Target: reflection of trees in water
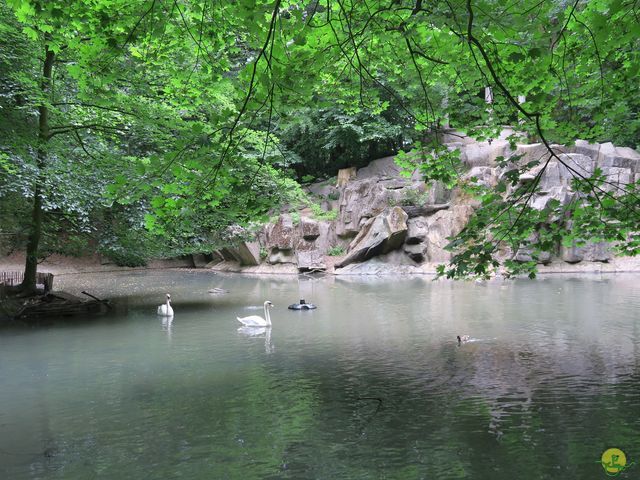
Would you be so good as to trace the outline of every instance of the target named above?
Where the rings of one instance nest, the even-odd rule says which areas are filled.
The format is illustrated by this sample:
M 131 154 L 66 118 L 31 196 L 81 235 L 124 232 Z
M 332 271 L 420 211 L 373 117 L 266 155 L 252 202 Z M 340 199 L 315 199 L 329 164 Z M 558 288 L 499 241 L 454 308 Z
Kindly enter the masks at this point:
M 337 281 L 317 291 L 320 314 L 327 308 L 341 313 L 340 335 L 329 322 L 308 323 L 291 337 L 283 327 L 273 327 L 278 350 L 265 356 L 266 330 L 255 339 L 241 338 L 247 358 L 238 358 L 232 345 L 228 354 L 215 355 L 214 348 L 228 348 L 221 344 L 195 349 L 193 355 L 155 362 L 133 356 L 97 382 L 106 412 L 90 409 L 91 426 L 75 429 L 88 439 L 88 431 L 96 432 L 90 448 L 72 436 L 56 437 L 57 445 L 66 445 L 55 458 L 70 476 L 84 468 L 69 458 L 81 459 L 106 477 L 125 471 L 142 478 L 165 478 L 178 471 L 185 477 L 196 478 L 206 471 L 210 478 L 421 478 L 601 478 L 599 459 L 605 446 L 616 445 L 623 449 L 637 448 L 639 435 L 640 323 L 617 329 L 616 318 L 585 320 L 585 331 L 577 331 L 584 307 L 574 307 L 566 316 L 548 321 L 546 305 L 530 314 L 532 307 L 507 287 L 488 299 L 479 300 L 490 287 L 463 286 L 470 306 L 460 305 L 459 287 L 447 285 L 422 292 L 414 290 L 415 302 L 381 301 L 377 284 Z M 488 314 L 506 334 L 458 347 L 451 333 Z M 509 305 L 518 305 L 530 315 L 539 314 L 542 321 L 529 325 L 507 316 Z M 590 289 L 574 283 L 553 294 L 567 301 L 571 295 L 582 295 Z M 252 298 L 262 298 L 286 284 L 275 283 L 249 289 Z M 172 345 L 176 352 L 194 339 L 181 335 L 184 330 L 176 328 Z M 66 419 L 47 418 L 50 432 L 67 432 Z M 219 301 L 239 303 L 243 292 L 224 283 L 232 292 Z M 387 288 L 391 295 L 399 295 L 408 285 L 391 282 Z M 147 341 L 147 330 L 141 329 L 132 344 Z M 550 291 L 537 285 L 530 287 L 539 295 Z M 51 406 L 46 390 L 41 393 L 46 408 Z M 207 356 L 218 359 L 222 365 L 211 366 Z M 97 395 L 79 394 L 78 403 Z M 144 355 L 159 355 L 153 348 Z M 236 325 L 229 321 L 234 338 Z M 162 335 L 158 323 L 153 330 Z
M 615 370 L 611 362 L 613 357 L 589 350 L 574 362 L 564 363 L 561 354 L 555 358 L 533 351 L 518 352 L 503 346 L 468 355 L 445 348 L 430 358 L 423 373 L 414 367 L 398 365 L 374 367 L 358 364 L 358 354 L 343 353 L 331 366 L 332 376 L 310 358 L 294 370 L 304 370 L 308 378 L 322 378 L 317 385 L 319 427 L 324 441 L 336 446 L 335 453 L 312 455 L 313 449 L 327 448 L 322 442 L 312 442 L 303 456 L 314 460 L 305 472 L 327 473 L 327 464 L 333 465 L 332 476 L 357 475 L 374 469 L 392 476 L 410 464 L 419 475 L 471 475 L 475 478 L 585 478 L 599 474 L 597 462 L 601 446 L 613 441 L 628 448 L 636 444 L 640 434 L 640 421 L 628 412 L 638 412 L 637 374 L 631 376 L 625 368 L 607 382 L 600 382 L 599 375 L 602 363 Z M 362 398 L 379 398 L 380 402 L 363 405 Z

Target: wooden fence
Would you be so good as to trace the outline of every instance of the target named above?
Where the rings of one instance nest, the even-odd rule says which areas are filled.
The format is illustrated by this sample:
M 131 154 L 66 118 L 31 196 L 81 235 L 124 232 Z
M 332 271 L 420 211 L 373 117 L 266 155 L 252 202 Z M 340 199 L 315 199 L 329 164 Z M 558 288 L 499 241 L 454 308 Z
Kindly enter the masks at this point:
M 23 282 L 24 276 L 24 272 L 0 272 L 0 290 L 4 290 L 2 287 L 16 286 Z M 36 286 L 43 289 L 45 294 L 51 291 L 53 287 L 54 275 L 50 273 L 38 272 L 36 275 Z

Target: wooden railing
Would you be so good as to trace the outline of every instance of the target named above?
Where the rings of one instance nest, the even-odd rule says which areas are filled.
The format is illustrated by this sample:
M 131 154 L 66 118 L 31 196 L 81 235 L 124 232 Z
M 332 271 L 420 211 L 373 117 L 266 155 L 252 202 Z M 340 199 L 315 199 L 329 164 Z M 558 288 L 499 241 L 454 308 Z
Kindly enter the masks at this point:
M 24 279 L 24 272 L 17 272 L 0 272 L 0 286 L 9 287 L 19 285 Z M 54 276 L 53 274 L 44 272 L 38 272 L 36 275 L 36 287 L 41 286 L 46 294 L 53 289 Z M 0 287 L 0 291 L 5 289 Z

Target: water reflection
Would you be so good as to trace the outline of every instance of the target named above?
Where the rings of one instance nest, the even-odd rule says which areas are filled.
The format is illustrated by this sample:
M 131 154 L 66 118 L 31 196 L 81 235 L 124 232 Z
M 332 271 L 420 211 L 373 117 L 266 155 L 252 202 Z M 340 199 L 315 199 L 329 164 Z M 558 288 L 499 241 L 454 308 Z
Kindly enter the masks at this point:
M 168 338 L 171 339 L 173 322 L 174 316 L 169 316 L 171 317 L 161 317 L 162 330 L 166 333 Z
M 422 278 L 329 278 L 299 285 L 296 278 L 276 277 L 255 278 L 170 272 L 145 272 L 128 277 L 100 275 L 89 288 L 100 297 L 126 297 L 128 309 L 118 317 L 45 329 L 0 332 L 0 478 L 20 479 L 155 478 L 470 478 L 474 479 L 601 478 L 602 470 L 598 462 L 605 447 L 616 445 L 634 459 L 640 458 L 640 284 L 634 276 L 506 282 L 466 283 L 433 282 Z M 235 316 L 248 305 L 260 305 L 265 297 L 275 302 L 276 329 L 239 327 Z M 179 328 L 156 321 L 154 295 L 170 291 L 180 309 Z M 301 294 L 320 308 L 300 313 L 285 308 Z M 457 346 L 456 335 L 467 334 L 476 341 Z M 207 293 L 213 287 L 227 290 L 223 296 Z M 42 454 L 54 445 L 55 456 Z
M 265 353 L 270 354 L 274 352 L 275 348 L 272 343 L 271 338 L 271 327 L 260 327 L 242 326 L 236 330 L 242 335 L 248 337 L 256 338 L 257 337 L 265 339 L 264 346 L 265 344 Z

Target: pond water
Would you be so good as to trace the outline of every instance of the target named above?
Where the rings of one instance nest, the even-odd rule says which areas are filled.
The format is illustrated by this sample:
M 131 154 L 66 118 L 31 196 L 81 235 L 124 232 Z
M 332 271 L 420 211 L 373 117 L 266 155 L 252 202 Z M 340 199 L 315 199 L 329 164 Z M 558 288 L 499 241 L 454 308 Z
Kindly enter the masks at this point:
M 119 299 L 118 313 L 92 322 L 79 320 L 29 329 L 0 330 L 0 478 L 5 479 L 416 479 L 420 478 L 525 479 L 607 479 L 599 462 L 604 449 L 617 446 L 627 454 L 628 462 L 640 462 L 640 284 L 638 276 L 559 278 L 485 283 L 432 281 L 428 278 L 346 278 L 248 277 L 185 271 L 148 271 L 127 273 L 56 277 L 57 286 Z M 236 317 L 261 313 L 263 300 L 274 302 L 271 331 L 241 332 Z M 170 324 L 156 316 L 156 309 L 170 291 L 176 315 Z M 316 311 L 289 311 L 286 307 L 302 298 L 319 305 Z M 619 478 L 640 478 L 640 464 L 622 473 Z M 470 334 L 472 341 L 458 347 L 457 334 Z M 211 295 L 211 288 L 226 288 L 227 294 Z

